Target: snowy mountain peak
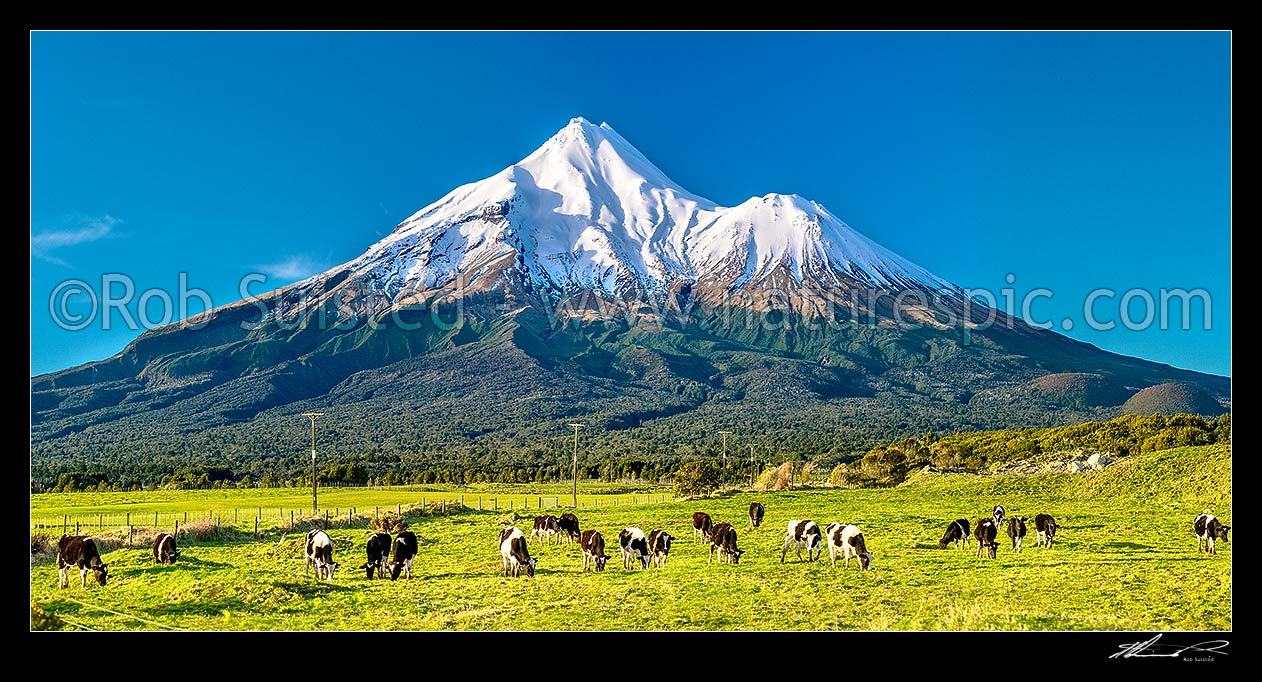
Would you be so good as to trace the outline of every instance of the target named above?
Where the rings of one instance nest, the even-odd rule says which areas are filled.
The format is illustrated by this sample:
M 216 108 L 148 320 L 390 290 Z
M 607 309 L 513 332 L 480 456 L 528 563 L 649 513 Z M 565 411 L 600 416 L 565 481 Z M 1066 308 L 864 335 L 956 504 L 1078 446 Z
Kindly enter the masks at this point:
M 408 218 L 358 259 L 324 274 L 331 275 L 347 270 L 375 284 L 403 289 L 444 287 L 461 273 L 467 283 L 484 276 L 498 277 L 505 266 L 531 289 L 556 295 L 584 288 L 617 295 L 661 292 L 674 283 L 712 282 L 731 290 L 767 282 L 774 272 L 786 272 L 801 286 L 830 288 L 860 284 L 888 288 L 959 289 L 859 234 L 816 202 L 794 194 L 769 193 L 726 208 L 679 186 L 612 127 L 576 117 L 521 161 L 484 180 L 461 186 Z

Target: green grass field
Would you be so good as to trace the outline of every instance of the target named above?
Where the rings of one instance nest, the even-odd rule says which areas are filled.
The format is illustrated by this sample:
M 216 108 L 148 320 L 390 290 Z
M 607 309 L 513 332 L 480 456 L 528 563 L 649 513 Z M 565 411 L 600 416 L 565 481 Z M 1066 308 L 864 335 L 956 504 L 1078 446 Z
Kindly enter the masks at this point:
M 604 574 L 583 573 L 577 546 L 530 544 L 539 567 L 535 578 L 502 578 L 497 539 L 503 522 L 512 519 L 528 534 L 535 511 L 471 511 L 409 519 L 422 540 L 413 580 L 370 581 L 354 568 L 364 561 L 364 528 L 331 529 L 340 566 L 333 582 L 317 582 L 303 575 L 302 530 L 284 536 L 278 529 L 258 540 L 238 531 L 221 540 L 181 544 L 181 560 L 174 566 L 155 566 L 149 548 L 107 551 L 110 584 L 80 588 L 76 571 L 70 587 L 59 591 L 54 562 L 32 563 L 32 600 L 69 622 L 97 630 L 158 629 L 157 625 L 200 630 L 963 630 L 1186 630 L 1231 628 L 1231 545 L 1220 542 L 1217 557 L 1197 552 L 1191 519 L 1207 507 L 1230 525 L 1230 448 L 1220 444 L 1135 455 L 1098 473 L 1015 476 L 916 474 L 899 488 L 846 490 L 828 488 L 734 494 L 710 499 L 579 508 L 581 527 L 601 529 L 613 558 Z M 1003 536 L 997 560 L 977 559 L 972 550 L 938 549 L 935 543 L 950 519 L 987 515 L 994 504 L 1003 504 L 1010 515 L 1050 512 L 1062 526 L 1053 549 L 1034 547 L 1032 522 L 1024 553 L 1015 554 Z M 791 518 L 858 523 L 875 558 L 871 572 L 830 566 L 827 554 L 816 563 L 779 562 L 785 525 Z M 624 570 L 618 558 L 616 535 L 625 526 L 667 530 L 677 539 L 665 569 Z M 740 564 L 707 564 L 707 550 L 692 540 L 690 516 L 697 509 L 735 525 L 744 554 Z M 106 494 L 76 506 L 77 496 L 32 496 L 32 516 L 73 507 L 85 512 L 124 502 Z M 141 507 L 200 499 L 210 509 L 220 492 L 119 494 Z M 342 490 L 347 506 L 371 507 L 382 502 L 380 490 Z M 767 505 L 763 528 L 747 530 L 746 507 L 755 499 Z M 83 603 L 143 618 L 152 623 L 89 608 Z

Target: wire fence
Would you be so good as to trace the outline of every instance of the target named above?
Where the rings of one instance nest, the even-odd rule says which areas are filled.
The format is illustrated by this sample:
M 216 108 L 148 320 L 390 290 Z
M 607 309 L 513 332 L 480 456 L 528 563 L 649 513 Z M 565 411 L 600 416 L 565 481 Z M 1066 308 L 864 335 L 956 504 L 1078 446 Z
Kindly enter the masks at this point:
M 367 526 L 372 520 L 391 510 L 401 517 L 405 512 L 423 515 L 445 514 L 453 510 L 491 512 L 541 510 L 571 508 L 570 504 L 561 505 L 562 496 L 556 495 L 462 496 L 452 498 L 444 497 L 434 500 L 421 495 L 419 503 L 398 503 L 394 506 L 352 507 L 326 507 L 313 514 L 305 507 L 238 507 L 214 510 L 90 513 L 31 516 L 32 531 L 79 535 L 93 532 L 126 530 L 130 533 L 147 530 L 172 532 L 178 535 L 181 526 L 187 527 L 191 524 L 210 524 L 215 526 L 254 530 L 255 535 L 262 531 L 279 529 L 288 530 L 320 524 L 324 527 L 354 527 L 360 524 Z M 666 502 L 674 498 L 665 494 L 623 495 L 579 501 L 576 508 L 601 508 Z

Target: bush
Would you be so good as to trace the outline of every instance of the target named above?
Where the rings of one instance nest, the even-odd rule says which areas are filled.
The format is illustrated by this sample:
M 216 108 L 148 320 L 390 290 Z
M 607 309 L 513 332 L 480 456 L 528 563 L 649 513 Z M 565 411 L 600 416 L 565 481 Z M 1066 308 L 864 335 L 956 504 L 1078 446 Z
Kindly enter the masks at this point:
M 710 460 L 698 460 L 686 463 L 677 469 L 674 475 L 676 496 L 683 497 L 708 494 L 719 486 L 721 470 Z
M 858 477 L 848 464 L 844 463 L 839 463 L 831 472 L 829 478 L 829 485 L 833 487 L 846 488 L 853 488 L 858 487 L 859 481 Z
M 408 528 L 408 522 L 401 516 L 393 512 L 388 511 L 380 516 L 371 520 L 369 526 L 373 531 L 385 533 L 396 534 Z

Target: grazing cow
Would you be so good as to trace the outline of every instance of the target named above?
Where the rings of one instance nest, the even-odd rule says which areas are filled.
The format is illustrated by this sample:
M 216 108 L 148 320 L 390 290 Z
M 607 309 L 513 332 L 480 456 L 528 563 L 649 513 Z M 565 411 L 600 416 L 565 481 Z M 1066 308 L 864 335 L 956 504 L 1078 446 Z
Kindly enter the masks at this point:
M 504 577 L 517 577 L 524 568 L 527 577 L 534 577 L 535 569 L 537 560 L 529 556 L 525 534 L 520 529 L 510 526 L 502 531 L 500 535 L 500 549 L 503 561 Z
M 760 526 L 765 514 L 765 506 L 759 502 L 754 502 L 750 504 L 749 513 L 750 526 L 756 528 Z
M 312 529 L 307 535 L 305 548 L 306 568 L 313 566 L 316 579 L 325 579 L 331 581 L 338 563 L 334 562 L 332 558 L 333 545 L 331 539 L 322 529 Z
M 694 539 L 704 542 L 709 539 L 713 528 L 713 523 L 711 518 L 706 512 L 694 512 L 693 517 Z
M 63 535 L 58 542 L 57 561 L 59 576 L 59 589 L 68 586 L 68 571 L 73 566 L 79 568 L 81 575 L 81 586 L 86 588 L 86 575 L 89 570 L 93 571 L 96 578 L 100 585 L 106 585 L 108 574 L 108 567 L 102 560 L 93 539 L 85 536 L 75 536 Z
M 807 561 L 813 561 L 821 555 L 823 550 L 821 532 L 816 522 L 809 520 L 790 520 L 787 525 L 787 531 L 782 550 L 782 563 L 783 563 L 789 547 L 794 545 L 798 560 L 802 561 L 801 552 L 804 547 L 807 552 Z
M 970 541 L 970 522 L 965 518 L 959 518 L 949 524 L 943 536 L 938 543 L 939 549 L 945 549 L 949 543 L 954 542 L 958 550 L 962 545 L 967 546 Z
M 160 564 L 174 564 L 180 554 L 178 550 L 174 536 L 168 533 L 161 533 L 154 539 L 153 551 L 155 563 Z
M 623 563 L 625 568 L 634 570 L 635 561 L 639 561 L 642 567 L 648 569 L 651 557 L 647 537 L 639 527 L 629 527 L 622 530 L 619 535 L 619 542 L 621 549 Z
M 418 541 L 415 533 L 408 531 L 401 531 L 395 539 L 392 548 L 393 555 L 389 564 L 391 580 L 397 580 L 402 571 L 410 581 L 412 575 L 412 568 L 414 560 L 418 552 Z
M 1005 517 L 1005 509 L 1000 505 L 996 505 L 992 511 L 992 519 L 994 522 L 996 529 L 1002 528 Z
M 555 516 L 550 515 L 535 516 L 531 538 L 542 540 L 546 539 L 550 543 L 556 536 L 559 531 L 559 521 Z
M 1036 531 L 1036 546 L 1050 547 L 1058 527 L 1056 522 L 1053 517 L 1045 513 L 1038 513 L 1034 520 Z
M 669 554 L 673 537 L 663 530 L 654 530 L 649 533 L 647 543 L 651 564 L 659 568 L 664 568 Z
M 1206 510 L 1194 519 L 1194 531 L 1198 538 L 1198 552 L 1204 546 L 1207 553 L 1216 554 L 1215 544 L 1216 538 L 1227 542 L 1230 526 L 1222 525 L 1210 511 Z
M 583 571 L 587 571 L 590 565 L 594 565 L 595 572 L 602 572 L 609 557 L 605 553 L 605 543 L 600 532 L 596 530 L 582 531 L 580 542 L 583 554 Z
M 385 565 L 389 555 L 391 544 L 391 536 L 387 533 L 378 532 L 370 536 L 366 544 L 367 562 L 359 568 L 366 569 L 366 576 L 370 581 L 376 572 L 378 577 L 384 579 L 385 575 Z
M 835 567 L 836 556 L 839 550 L 843 553 L 844 561 L 844 567 L 848 567 L 850 558 L 855 557 L 858 561 L 859 568 L 863 570 L 871 570 L 872 556 L 867 549 L 861 530 L 857 525 L 834 522 L 829 524 L 825 530 L 830 556 L 831 565 Z
M 978 521 L 975 531 L 975 537 L 978 544 L 976 556 L 980 558 L 984 555 L 988 558 L 995 559 L 998 546 L 996 539 L 998 531 L 998 527 L 993 518 L 981 518 Z
M 570 542 L 578 542 L 581 538 L 581 534 L 577 515 L 567 512 L 562 514 L 558 521 L 558 530 L 563 533 L 563 537 Z
M 1009 519 L 1006 531 L 1012 543 L 1014 551 L 1018 553 L 1022 552 L 1022 543 L 1023 539 L 1026 534 L 1026 516 L 1014 516 Z
M 720 523 L 712 527 L 710 537 L 709 558 L 707 563 L 711 563 L 717 549 L 719 553 L 720 562 L 738 564 L 743 551 L 737 548 L 737 535 L 733 527 L 727 523 Z

